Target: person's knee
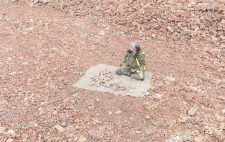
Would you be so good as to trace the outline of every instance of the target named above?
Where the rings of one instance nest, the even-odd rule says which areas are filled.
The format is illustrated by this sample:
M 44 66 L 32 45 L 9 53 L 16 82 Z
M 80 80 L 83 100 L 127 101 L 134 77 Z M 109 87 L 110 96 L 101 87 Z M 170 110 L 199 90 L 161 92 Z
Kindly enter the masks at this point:
M 123 73 L 122 69 L 117 69 L 116 72 L 117 75 L 123 75 Z

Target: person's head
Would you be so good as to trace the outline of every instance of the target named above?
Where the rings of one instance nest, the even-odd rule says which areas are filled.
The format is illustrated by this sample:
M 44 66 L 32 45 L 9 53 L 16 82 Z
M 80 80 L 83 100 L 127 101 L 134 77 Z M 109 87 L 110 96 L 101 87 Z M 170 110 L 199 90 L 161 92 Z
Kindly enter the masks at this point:
M 131 42 L 130 45 L 130 49 L 129 47 L 130 51 L 135 52 L 140 50 L 140 46 L 139 43 L 135 42 Z
M 136 42 L 131 42 L 130 45 L 130 49 L 129 47 L 128 53 L 135 52 L 134 58 L 135 56 L 135 59 L 138 55 L 141 49 L 140 46 L 140 44 Z

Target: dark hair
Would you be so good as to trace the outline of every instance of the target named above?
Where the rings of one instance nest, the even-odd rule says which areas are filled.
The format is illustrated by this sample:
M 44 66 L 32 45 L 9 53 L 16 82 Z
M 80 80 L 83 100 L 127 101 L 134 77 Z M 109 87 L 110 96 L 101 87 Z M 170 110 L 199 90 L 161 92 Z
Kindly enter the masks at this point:
M 141 50 L 141 48 L 140 47 L 136 47 L 136 52 L 134 56 L 135 60 L 136 59 Z M 133 52 L 129 49 L 127 52 L 130 54 Z

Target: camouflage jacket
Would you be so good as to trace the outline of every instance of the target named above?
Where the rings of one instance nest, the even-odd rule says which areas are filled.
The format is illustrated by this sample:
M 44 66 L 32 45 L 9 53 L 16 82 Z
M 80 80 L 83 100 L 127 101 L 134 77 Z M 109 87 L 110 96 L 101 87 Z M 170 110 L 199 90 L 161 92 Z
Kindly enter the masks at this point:
M 132 53 L 127 52 L 127 53 L 124 58 L 124 62 L 126 66 L 130 67 L 132 70 L 137 71 L 144 71 L 145 69 L 145 55 L 141 50 L 136 59 L 134 57 L 132 54 Z

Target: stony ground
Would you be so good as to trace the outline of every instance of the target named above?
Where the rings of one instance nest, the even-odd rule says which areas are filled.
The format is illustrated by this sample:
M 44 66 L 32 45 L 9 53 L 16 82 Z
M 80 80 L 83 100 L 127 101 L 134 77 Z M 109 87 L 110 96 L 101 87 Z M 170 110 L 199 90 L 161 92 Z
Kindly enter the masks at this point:
M 152 21 L 139 21 L 135 23 L 123 22 L 136 17 L 132 13 L 132 9 L 120 7 L 119 11 L 123 16 L 114 13 L 120 1 L 110 1 L 110 5 L 99 3 L 90 4 L 88 0 L 83 2 L 79 1 L 60 1 L 49 2 L 43 0 L 36 3 L 24 1 L 4 1 L 0 2 L 0 109 L 0 142 L 19 142 L 23 141 L 32 142 L 52 142 L 56 141 L 61 142 L 84 142 L 88 141 L 119 142 L 180 142 L 185 141 L 206 142 L 225 142 L 225 77 L 224 20 L 224 1 L 195 2 L 183 1 L 179 8 L 174 8 L 178 3 L 171 1 L 167 3 L 160 1 L 153 1 L 151 5 L 155 8 L 160 7 L 159 12 L 155 11 L 155 20 L 165 19 L 162 22 L 169 25 L 159 24 L 150 30 L 145 26 Z M 76 83 L 88 68 L 99 63 L 117 66 L 122 62 L 124 55 L 129 46 L 130 41 L 139 41 L 146 54 L 147 70 L 153 73 L 153 85 L 148 96 L 140 98 L 118 96 L 108 93 L 99 93 L 73 88 L 71 84 Z M 167 18 L 161 17 L 167 6 L 176 11 Z M 188 14 L 191 10 L 197 17 L 192 18 Z M 130 7 L 140 1 L 133 1 L 126 7 Z M 183 13 L 188 15 L 182 18 L 176 10 Z M 178 21 L 183 20 L 181 24 L 175 22 L 178 16 Z M 205 8 L 196 10 L 202 4 Z M 199 25 L 199 31 L 196 26 L 192 27 L 191 24 Z M 200 19 L 200 23 L 196 24 L 196 19 Z M 186 22 L 190 26 L 183 26 Z M 154 24 L 149 24 L 151 29 Z M 173 17 L 170 22 L 169 17 Z

